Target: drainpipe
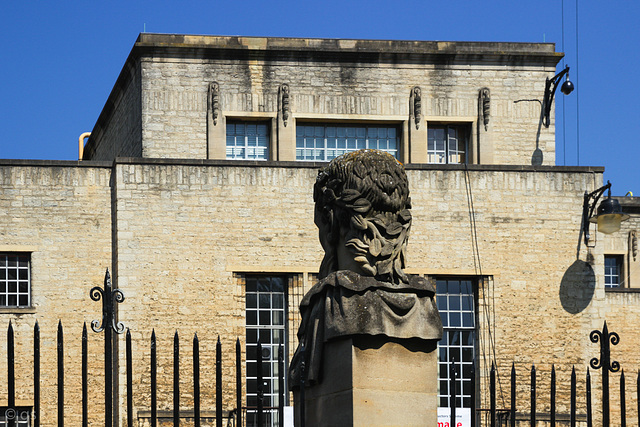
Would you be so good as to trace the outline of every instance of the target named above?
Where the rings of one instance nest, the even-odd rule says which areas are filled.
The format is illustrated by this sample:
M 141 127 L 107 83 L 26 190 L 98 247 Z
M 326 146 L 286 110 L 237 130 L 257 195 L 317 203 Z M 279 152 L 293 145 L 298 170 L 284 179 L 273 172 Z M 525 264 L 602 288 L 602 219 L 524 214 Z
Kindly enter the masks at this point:
M 92 132 L 85 132 L 81 134 L 79 138 L 79 160 L 83 160 L 84 144 L 84 140 L 90 137 L 91 133 Z

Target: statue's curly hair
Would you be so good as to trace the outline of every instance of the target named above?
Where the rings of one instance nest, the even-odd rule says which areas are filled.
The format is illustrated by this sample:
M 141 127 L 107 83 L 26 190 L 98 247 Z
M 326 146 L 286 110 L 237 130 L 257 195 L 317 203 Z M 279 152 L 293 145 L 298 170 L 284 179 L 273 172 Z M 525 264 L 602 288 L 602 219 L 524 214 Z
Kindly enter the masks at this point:
M 407 178 L 403 165 L 389 154 L 381 151 L 367 149 L 344 154 L 332 160 L 328 166 L 319 171 L 314 188 L 315 213 L 314 220 L 320 231 L 320 239 L 326 254 L 320 268 L 320 278 L 324 278 L 332 272 L 338 270 L 337 247 L 340 237 L 344 236 L 345 245 L 351 252 L 363 271 L 379 280 L 392 283 L 407 282 L 408 280 L 403 270 L 405 265 L 406 247 L 412 219 L 410 211 L 411 205 Z

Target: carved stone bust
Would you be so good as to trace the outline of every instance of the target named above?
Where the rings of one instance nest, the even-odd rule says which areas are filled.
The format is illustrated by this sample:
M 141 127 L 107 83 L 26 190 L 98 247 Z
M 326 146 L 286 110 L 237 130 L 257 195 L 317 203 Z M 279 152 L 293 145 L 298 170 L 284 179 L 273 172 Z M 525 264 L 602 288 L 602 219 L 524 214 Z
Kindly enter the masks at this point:
M 366 276 L 372 276 L 381 281 L 393 283 L 409 282 L 404 272 L 406 247 L 411 225 L 410 201 L 407 177 L 401 164 L 392 155 L 376 150 L 362 150 L 343 155 L 335 159 L 324 169 L 319 172 L 314 188 L 314 198 L 315 204 L 314 221 L 319 230 L 319 239 L 326 253 L 320 268 L 320 279 L 324 278 L 333 271 L 350 270 Z
M 292 360 L 290 371 L 290 386 L 295 389 L 299 383 L 304 362 L 304 378 L 309 386 L 322 381 L 321 362 L 324 342 L 338 338 L 358 335 L 385 336 L 392 340 L 439 340 L 442 335 L 442 324 L 434 301 L 435 289 L 432 283 L 421 277 L 408 277 L 404 272 L 407 242 L 412 222 L 408 182 L 404 167 L 392 155 L 376 150 L 360 150 L 337 157 L 319 172 L 314 188 L 315 213 L 314 220 L 319 230 L 319 238 L 325 254 L 320 267 L 319 280 L 304 297 L 300 306 L 302 321 L 298 332 L 299 346 Z

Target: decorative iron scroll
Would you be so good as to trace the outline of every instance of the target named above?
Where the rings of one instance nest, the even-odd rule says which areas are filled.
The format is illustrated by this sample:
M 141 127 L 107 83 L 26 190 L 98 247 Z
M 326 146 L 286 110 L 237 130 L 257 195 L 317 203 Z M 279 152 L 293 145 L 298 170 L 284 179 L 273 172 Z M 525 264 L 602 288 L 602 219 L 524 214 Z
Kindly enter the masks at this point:
M 122 303 L 125 299 L 124 294 L 118 289 L 112 289 L 111 277 L 107 268 L 104 281 L 104 288 L 100 288 L 99 286 L 93 287 L 90 292 L 90 296 L 93 301 L 98 301 L 102 299 L 102 320 L 91 320 L 91 326 L 92 330 L 97 333 L 104 331 L 106 326 L 110 326 L 115 333 L 120 334 L 124 332 L 125 328 L 123 322 L 116 322 L 114 315 L 115 303 Z
M 609 372 L 617 373 L 620 369 L 620 364 L 616 361 L 611 362 L 610 355 L 610 345 L 617 345 L 620 340 L 619 334 L 613 332 L 609 333 L 606 320 L 602 331 L 595 330 L 590 333 L 590 340 L 594 343 L 600 343 L 600 359 L 594 357 L 590 361 L 590 367 L 596 370 L 602 368 L 602 417 L 602 427 L 610 427 L 609 399 Z
M 600 359 L 594 357 L 590 361 L 590 367 L 597 370 L 601 368 L 606 369 L 611 372 L 618 372 L 620 368 L 620 363 L 616 361 L 610 362 L 610 345 L 616 345 L 619 343 L 620 339 L 618 334 L 614 332 L 609 333 L 607 325 L 605 320 L 604 326 L 602 331 L 594 330 L 590 333 L 590 338 L 591 342 L 596 343 L 600 342 L 601 348 L 601 355 Z

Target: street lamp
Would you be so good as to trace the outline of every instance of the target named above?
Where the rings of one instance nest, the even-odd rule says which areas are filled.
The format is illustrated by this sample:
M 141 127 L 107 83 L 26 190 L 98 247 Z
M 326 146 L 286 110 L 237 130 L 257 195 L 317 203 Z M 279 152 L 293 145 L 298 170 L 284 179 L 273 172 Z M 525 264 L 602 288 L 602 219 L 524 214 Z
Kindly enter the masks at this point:
M 562 77 L 566 75 L 566 78 L 561 87 L 561 92 L 566 95 L 569 95 L 574 89 L 574 84 L 569 79 L 569 66 L 566 66 L 564 70 L 557 74 L 552 79 L 546 78 L 545 90 L 543 104 L 543 125 L 548 128 L 550 124 L 550 111 L 556 89 Z
M 589 227 L 590 223 L 597 223 L 598 231 L 606 234 L 610 234 L 620 230 L 621 222 L 629 219 L 629 215 L 623 213 L 619 202 L 615 199 L 611 199 L 611 183 L 608 181 L 606 185 L 590 193 L 585 192 L 583 207 L 583 232 L 586 245 L 590 238 Z M 597 209 L 596 216 L 594 213 L 598 201 L 606 189 L 608 191 L 608 195 L 606 199 L 601 202 Z

